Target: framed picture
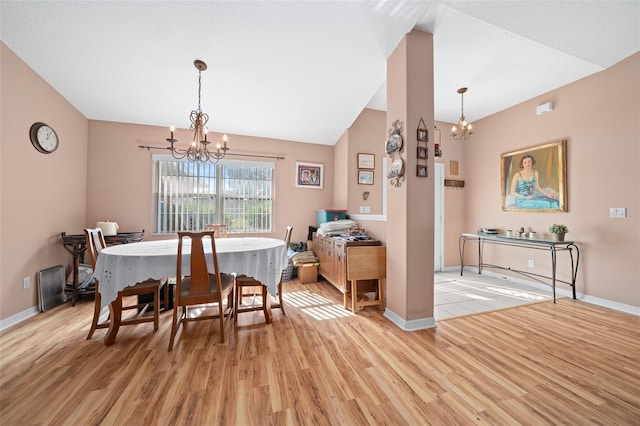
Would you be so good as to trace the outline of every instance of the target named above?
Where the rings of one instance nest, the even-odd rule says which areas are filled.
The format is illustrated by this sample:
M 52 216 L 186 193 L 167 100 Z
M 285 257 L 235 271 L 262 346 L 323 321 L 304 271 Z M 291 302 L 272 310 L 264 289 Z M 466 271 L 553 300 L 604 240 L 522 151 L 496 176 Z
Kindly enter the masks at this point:
M 358 184 L 373 185 L 374 177 L 374 172 L 372 171 L 362 170 L 358 170 Z
M 296 187 L 302 188 L 323 189 L 323 165 L 319 164 L 303 162 L 296 162 Z
M 428 157 L 428 152 L 426 147 L 417 147 L 417 158 L 420 159 L 427 159 Z
M 500 162 L 501 184 L 501 207 L 503 212 L 567 212 L 566 149 L 566 140 L 560 140 L 554 142 L 501 154 Z
M 358 153 L 357 156 L 357 168 L 360 169 L 368 169 L 372 170 L 375 169 L 375 154 Z
M 421 177 L 426 177 L 428 176 L 427 171 L 427 166 L 425 165 L 417 165 L 416 174 L 416 176 Z
M 428 142 L 428 131 L 427 129 L 419 128 L 417 130 L 417 141 L 422 142 Z

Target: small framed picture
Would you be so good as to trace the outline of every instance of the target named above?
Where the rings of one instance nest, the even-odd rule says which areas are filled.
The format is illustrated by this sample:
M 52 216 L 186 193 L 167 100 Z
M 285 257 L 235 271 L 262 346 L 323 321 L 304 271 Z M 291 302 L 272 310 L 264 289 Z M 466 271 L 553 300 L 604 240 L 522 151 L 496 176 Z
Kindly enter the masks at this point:
M 371 185 L 373 185 L 374 177 L 374 172 L 372 171 L 362 170 L 358 170 L 358 184 Z
M 427 171 L 427 166 L 425 165 L 417 165 L 417 167 L 416 176 L 421 177 L 426 177 L 428 176 Z
M 302 188 L 323 189 L 323 165 L 319 164 L 303 162 L 296 162 L 296 187 Z
M 357 162 L 357 168 L 360 169 L 367 169 L 371 170 L 375 169 L 375 154 L 358 153 Z
M 428 142 L 428 131 L 427 129 L 419 128 L 417 130 L 417 140 L 420 142 Z
M 417 147 L 417 158 L 420 159 L 427 159 L 428 157 L 427 148 L 425 147 Z

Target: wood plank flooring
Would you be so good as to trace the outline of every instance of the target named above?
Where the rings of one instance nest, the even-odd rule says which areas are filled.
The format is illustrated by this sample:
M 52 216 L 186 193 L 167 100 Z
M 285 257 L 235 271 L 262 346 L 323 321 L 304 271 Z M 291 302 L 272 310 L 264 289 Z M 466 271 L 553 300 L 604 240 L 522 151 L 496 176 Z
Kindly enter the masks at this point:
M 285 283 L 287 316 L 275 309 L 273 324 L 266 325 L 260 312 L 242 313 L 235 328 L 232 321 L 227 325 L 228 340 L 220 345 L 217 321 L 188 324 L 177 336 L 173 353 L 167 351 L 170 328 L 170 313 L 161 314 L 161 327 L 155 334 L 151 323 L 122 328 L 113 347 L 103 346 L 104 330 L 99 330 L 91 341 L 85 339 L 91 320 L 92 300 L 59 307 L 0 333 L 0 425 L 48 424 L 213 425 L 476 425 L 558 425 L 640 425 L 640 317 L 566 299 L 465 317 L 440 321 L 436 329 L 405 333 L 383 317 L 378 309 L 370 307 L 354 316 L 342 309 L 341 294 L 325 283 L 301 285 L 295 280 Z

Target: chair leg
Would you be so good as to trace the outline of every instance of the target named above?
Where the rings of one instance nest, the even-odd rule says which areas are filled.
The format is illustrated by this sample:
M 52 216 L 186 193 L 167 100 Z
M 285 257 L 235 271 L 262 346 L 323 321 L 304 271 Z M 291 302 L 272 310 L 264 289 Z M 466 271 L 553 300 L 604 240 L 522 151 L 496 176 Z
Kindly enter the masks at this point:
M 159 320 L 160 298 L 160 284 L 157 285 L 159 286 L 154 287 L 154 331 L 157 331 L 159 327 Z
M 282 286 L 282 282 L 280 282 L 277 287 L 279 302 L 280 308 L 284 316 L 286 313 L 284 307 L 283 299 Z
M 97 327 L 100 316 L 101 310 L 101 298 L 100 294 L 96 288 L 95 295 L 94 308 L 94 312 L 91 327 L 86 339 L 88 340 L 91 339 Z
M 174 342 L 174 340 L 177 330 L 179 324 L 178 323 L 178 311 L 179 307 L 174 301 L 173 317 L 172 326 L 168 351 L 172 351 Z M 180 319 L 181 323 L 182 319 Z
M 237 323 L 238 315 L 238 307 L 240 302 L 239 298 L 242 291 L 240 287 L 240 290 L 237 285 L 234 290 L 235 294 L 234 297 L 235 301 L 233 309 L 234 315 L 234 323 Z
M 221 298 L 218 304 L 219 306 L 220 330 L 221 336 L 220 343 L 224 343 L 225 338 L 224 321 L 224 309 L 222 301 L 222 299 Z
M 262 285 L 261 288 L 262 305 L 264 316 L 265 314 L 265 320 L 268 324 L 269 320 L 269 314 L 267 310 L 267 298 L 271 298 L 271 295 L 268 293 L 266 285 Z
M 163 311 L 165 311 L 169 309 L 170 300 L 169 299 L 169 288 L 170 284 L 169 284 L 168 280 L 164 283 L 163 287 L 164 289 L 164 298 Z

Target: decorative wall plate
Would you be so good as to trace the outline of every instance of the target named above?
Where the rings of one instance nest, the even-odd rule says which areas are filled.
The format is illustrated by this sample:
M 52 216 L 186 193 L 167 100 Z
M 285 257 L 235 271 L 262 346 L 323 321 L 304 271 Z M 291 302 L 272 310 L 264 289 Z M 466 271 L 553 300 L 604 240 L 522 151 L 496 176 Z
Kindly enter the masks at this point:
M 399 159 L 394 160 L 391 165 L 391 169 L 387 175 L 388 178 L 392 178 L 399 177 L 403 176 L 404 172 L 404 163 L 402 159 L 398 158 Z
M 403 145 L 403 141 L 402 136 L 398 133 L 393 132 L 389 137 L 387 141 L 385 146 L 385 150 L 387 154 L 393 154 L 393 153 L 401 150 Z

